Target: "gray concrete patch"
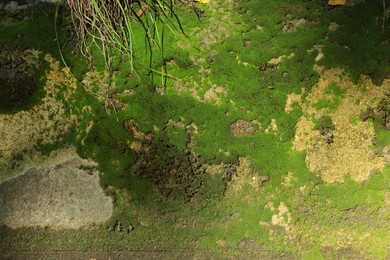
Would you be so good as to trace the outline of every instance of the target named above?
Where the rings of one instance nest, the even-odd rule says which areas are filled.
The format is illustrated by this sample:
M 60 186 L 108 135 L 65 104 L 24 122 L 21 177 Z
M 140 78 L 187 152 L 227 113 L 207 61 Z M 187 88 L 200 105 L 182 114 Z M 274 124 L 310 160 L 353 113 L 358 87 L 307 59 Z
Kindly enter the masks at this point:
M 44 167 L 41 166 L 31 167 L 22 174 L 17 177 L 0 184 L 0 225 L 5 225 L 12 228 L 29 227 L 78 228 L 95 223 L 101 223 L 107 220 L 111 217 L 113 209 L 112 198 L 105 195 L 102 189 L 99 185 L 99 178 L 96 163 L 82 159 L 74 153 L 70 153 L 68 158 L 54 165 L 48 164 Z

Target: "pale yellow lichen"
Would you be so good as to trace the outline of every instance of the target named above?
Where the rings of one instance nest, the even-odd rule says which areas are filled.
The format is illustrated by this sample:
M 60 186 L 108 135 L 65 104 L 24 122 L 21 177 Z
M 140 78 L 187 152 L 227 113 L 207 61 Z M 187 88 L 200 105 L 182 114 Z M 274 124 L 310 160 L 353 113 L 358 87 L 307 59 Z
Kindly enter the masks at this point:
M 373 124 L 354 119 L 359 119 L 360 113 L 369 107 L 375 106 L 389 90 L 390 80 L 385 80 L 381 87 L 376 86 L 366 77 L 361 77 L 358 84 L 353 84 L 347 76 L 343 75 L 343 71 L 339 69 L 326 70 L 316 65 L 316 70 L 320 72 L 321 76 L 316 87 L 313 87 L 307 98 L 308 104 L 302 104 L 302 109 L 304 114 L 299 120 L 296 126 L 296 133 L 293 143 L 295 151 L 306 151 L 306 164 L 310 170 L 319 174 L 323 181 L 330 183 L 335 182 L 344 182 L 344 177 L 349 176 L 353 179 L 359 182 L 365 181 L 373 171 L 381 171 L 384 167 L 385 163 L 384 158 L 374 153 L 372 148 L 375 135 Z M 326 91 L 331 84 L 335 84 L 341 88 L 345 93 L 343 98 L 340 98 L 341 102 L 332 113 L 328 112 L 326 108 L 316 109 L 311 105 L 325 98 L 331 99 L 335 97 Z M 318 119 L 325 115 L 330 116 L 335 126 L 335 130 L 332 131 L 333 139 L 331 144 L 327 143 L 319 131 L 314 129 L 313 118 Z M 362 87 L 364 84 L 364 92 Z

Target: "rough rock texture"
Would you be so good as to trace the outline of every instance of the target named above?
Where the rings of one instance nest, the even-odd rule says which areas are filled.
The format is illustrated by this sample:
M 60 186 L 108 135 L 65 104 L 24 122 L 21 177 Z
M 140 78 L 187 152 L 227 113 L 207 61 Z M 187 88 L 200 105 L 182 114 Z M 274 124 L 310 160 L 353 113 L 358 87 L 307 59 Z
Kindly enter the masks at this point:
M 78 228 L 95 223 L 101 223 L 107 220 L 111 217 L 113 209 L 112 199 L 106 196 L 99 185 L 99 179 L 96 163 L 79 158 L 74 148 L 67 148 L 62 151 L 45 158 L 42 163 L 28 169 L 21 175 L 4 183 L 0 184 L 0 225 L 5 225 L 12 228 L 41 226 L 39 227 L 65 228 Z

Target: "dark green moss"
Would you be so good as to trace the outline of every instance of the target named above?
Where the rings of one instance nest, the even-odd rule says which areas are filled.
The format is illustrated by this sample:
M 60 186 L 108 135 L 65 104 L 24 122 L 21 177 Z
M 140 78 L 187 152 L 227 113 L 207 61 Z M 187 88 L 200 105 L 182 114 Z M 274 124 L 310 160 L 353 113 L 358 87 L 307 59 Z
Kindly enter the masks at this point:
M 27 110 L 40 101 L 44 95 L 44 88 L 45 82 L 44 75 L 48 67 L 48 63 L 44 61 L 42 55 L 35 56 L 35 54 L 26 51 L 15 49 L 5 46 L 0 46 L 0 112 L 5 113 L 15 113 L 21 110 Z
M 13 47 L 21 49 L 37 49 L 49 53 L 58 58 L 59 56 L 57 45 L 55 41 L 56 37 L 54 27 L 55 7 L 51 6 L 46 6 L 44 7 L 36 8 L 34 14 L 30 9 L 18 11 L 16 21 L 14 20 L 15 14 L 4 14 L 1 19 L 2 23 L 0 26 L 0 44 L 12 44 Z M 14 21 L 10 23 L 5 22 L 9 19 L 13 19 Z
M 329 39 L 323 50 L 327 57 L 321 63 L 329 67 L 337 66 L 345 69 L 351 76 L 355 82 L 361 74 L 370 75 L 376 84 L 381 84 L 384 78 L 389 77 L 389 61 L 385 58 L 390 55 L 389 50 L 386 46 L 386 41 L 390 32 L 388 26 L 385 26 L 382 32 L 382 25 L 377 18 L 382 16 L 383 8 L 374 1 L 369 1 L 364 4 L 360 4 L 350 8 L 342 8 L 330 10 L 326 15 L 330 21 L 335 22 L 340 26 L 336 31 L 328 33 Z

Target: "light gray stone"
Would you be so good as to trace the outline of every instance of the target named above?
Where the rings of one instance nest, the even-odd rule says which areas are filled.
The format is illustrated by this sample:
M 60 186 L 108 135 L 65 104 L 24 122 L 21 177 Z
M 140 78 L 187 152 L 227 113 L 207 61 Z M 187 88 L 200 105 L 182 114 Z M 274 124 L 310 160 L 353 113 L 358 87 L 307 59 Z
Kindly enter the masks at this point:
M 0 225 L 5 225 L 12 228 L 29 227 L 74 228 L 78 228 L 96 223 L 103 223 L 111 217 L 113 210 L 113 205 L 112 198 L 105 195 L 99 184 L 99 178 L 96 163 L 73 156 L 58 164 L 42 168 L 38 165 L 27 169 L 24 174 L 0 184 Z

